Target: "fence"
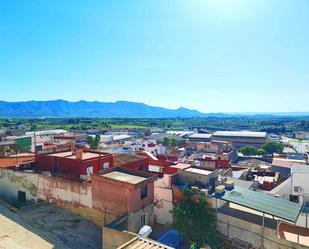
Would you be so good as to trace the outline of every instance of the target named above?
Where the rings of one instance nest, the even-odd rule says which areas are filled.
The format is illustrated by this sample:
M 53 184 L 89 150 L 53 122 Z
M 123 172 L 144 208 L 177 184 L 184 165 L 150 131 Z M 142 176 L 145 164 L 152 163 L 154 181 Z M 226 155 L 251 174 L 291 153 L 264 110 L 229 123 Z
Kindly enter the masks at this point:
M 224 236 L 232 239 L 236 238 L 247 242 L 251 244 L 256 249 L 260 248 L 273 249 L 304 249 L 308 247 L 285 240 L 279 239 L 276 230 L 265 227 L 264 228 L 260 225 L 255 224 L 224 214 L 218 213 L 217 218 L 217 231 Z

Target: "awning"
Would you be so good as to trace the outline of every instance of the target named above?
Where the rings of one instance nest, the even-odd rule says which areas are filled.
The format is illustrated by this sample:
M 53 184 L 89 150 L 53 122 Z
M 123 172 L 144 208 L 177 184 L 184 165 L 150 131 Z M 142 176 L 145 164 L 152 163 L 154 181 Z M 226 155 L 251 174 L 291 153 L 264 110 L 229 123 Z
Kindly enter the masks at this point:
M 233 190 L 229 191 L 227 189 L 222 196 L 217 196 L 215 193 L 211 195 L 216 198 L 255 210 L 267 214 L 292 222 L 296 223 L 297 220 L 302 208 L 299 204 L 283 199 L 274 196 L 251 190 L 235 186 Z

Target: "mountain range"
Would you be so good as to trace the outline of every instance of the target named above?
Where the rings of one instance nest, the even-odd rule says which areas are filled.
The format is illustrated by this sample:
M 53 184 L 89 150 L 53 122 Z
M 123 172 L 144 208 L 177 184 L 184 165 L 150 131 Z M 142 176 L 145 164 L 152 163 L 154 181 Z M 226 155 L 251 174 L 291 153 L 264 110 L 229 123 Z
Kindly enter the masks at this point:
M 264 117 L 279 117 L 288 116 L 292 117 L 301 116 L 309 116 L 309 112 L 270 112 L 233 113 L 204 113 L 182 107 L 175 109 L 170 109 L 152 106 L 142 103 L 124 101 L 110 102 L 88 101 L 80 100 L 82 101 L 72 102 L 64 100 L 51 100 L 47 101 L 36 101 L 12 102 L 0 101 L 0 118 L 30 118 L 53 117 L 57 118 L 74 117 L 84 117 L 95 118 L 99 117 L 106 118 L 172 118 L 179 117 L 183 118 L 198 117 L 234 117 L 255 116 L 259 118 Z
M 92 101 L 94 102 L 84 101 L 72 102 L 64 100 L 53 100 L 49 101 L 36 101 L 12 102 L 0 101 L 0 117 L 31 117 L 104 117 L 109 118 L 113 117 L 126 118 L 156 118 L 163 117 L 161 118 L 170 117 L 204 117 L 208 115 L 195 110 L 191 110 L 183 107 L 176 109 L 166 109 L 166 108 L 150 106 L 143 103 L 130 102 L 126 101 L 108 102 L 104 102 Z

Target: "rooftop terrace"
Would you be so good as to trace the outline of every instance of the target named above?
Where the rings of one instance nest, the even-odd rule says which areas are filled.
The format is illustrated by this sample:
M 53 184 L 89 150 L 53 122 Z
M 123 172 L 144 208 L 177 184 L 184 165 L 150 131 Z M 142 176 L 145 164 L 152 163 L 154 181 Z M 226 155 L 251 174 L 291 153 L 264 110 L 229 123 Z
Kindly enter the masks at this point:
M 132 174 L 127 173 L 118 171 L 114 171 L 107 173 L 103 175 L 102 176 L 106 178 L 110 179 L 127 183 L 136 185 L 146 180 L 148 178 L 140 176 L 139 176 Z

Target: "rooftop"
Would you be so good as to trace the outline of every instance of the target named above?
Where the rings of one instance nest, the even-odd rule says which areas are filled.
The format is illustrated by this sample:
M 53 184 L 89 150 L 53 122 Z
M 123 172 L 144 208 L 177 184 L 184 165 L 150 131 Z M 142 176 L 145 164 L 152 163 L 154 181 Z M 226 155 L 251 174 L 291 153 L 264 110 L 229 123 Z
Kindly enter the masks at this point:
M 213 197 L 214 197 L 245 207 L 267 214 L 272 215 L 278 218 L 285 220 L 290 221 L 295 223 L 296 222 L 301 211 L 302 207 L 296 203 L 292 202 L 276 197 L 262 193 L 236 186 L 232 191 L 227 191 L 221 196 L 217 196 L 214 192 Z
M 146 238 L 136 237 L 131 240 L 123 245 L 117 248 L 118 249 L 135 249 L 139 248 L 144 249 L 173 249 L 173 248 L 160 243 Z
M 169 167 L 176 168 L 182 170 L 186 169 L 191 167 L 191 164 L 178 162 L 176 165 L 172 165 Z
M 115 154 L 114 157 L 114 165 L 117 166 L 121 166 L 134 162 L 138 161 L 145 160 L 145 157 L 132 153 L 123 153 L 121 154 Z
M 221 136 L 238 137 L 253 137 L 266 138 L 266 132 L 260 132 L 242 131 L 218 131 L 213 133 L 214 136 Z
M 53 135 L 65 133 L 68 131 L 61 129 L 54 129 L 56 130 L 51 130 L 35 131 L 35 132 L 33 131 L 24 133 L 27 135 L 34 135 L 34 132 L 36 136 L 49 135 Z
M 12 157 L 0 158 L 0 168 L 7 168 L 17 166 L 17 165 L 28 164 L 35 162 L 35 158 L 34 155 L 31 155 L 27 156 L 16 156 Z
M 305 165 L 306 163 L 306 161 L 304 160 L 291 159 L 283 158 L 273 158 L 272 165 L 275 166 L 281 167 L 290 168 L 293 166 L 300 165 Z
M 139 176 L 132 174 L 119 171 L 114 171 L 107 173 L 101 176 L 110 179 L 127 183 L 135 185 L 140 183 L 148 179 L 145 177 Z
M 76 159 L 76 154 L 74 154 L 70 151 L 65 151 L 67 152 L 62 152 L 50 154 L 48 154 L 48 156 L 57 157 L 63 158 Z M 88 152 L 83 152 L 82 157 L 83 160 L 96 158 L 100 156 L 98 153 Z
M 235 185 L 236 185 L 243 188 L 250 189 L 252 187 L 253 183 L 254 182 L 248 181 L 247 181 L 239 179 L 232 177 L 227 176 L 227 180 L 233 181 Z
M 194 138 L 207 139 L 212 137 L 212 134 L 197 133 L 190 135 L 189 138 Z
M 114 135 L 113 138 L 114 141 L 119 140 L 128 139 L 134 137 L 132 135 L 122 134 L 118 135 Z
M 193 168 L 189 168 L 184 170 L 187 172 L 190 172 L 203 175 L 208 175 L 212 173 L 212 171 L 205 170 L 203 169 Z

